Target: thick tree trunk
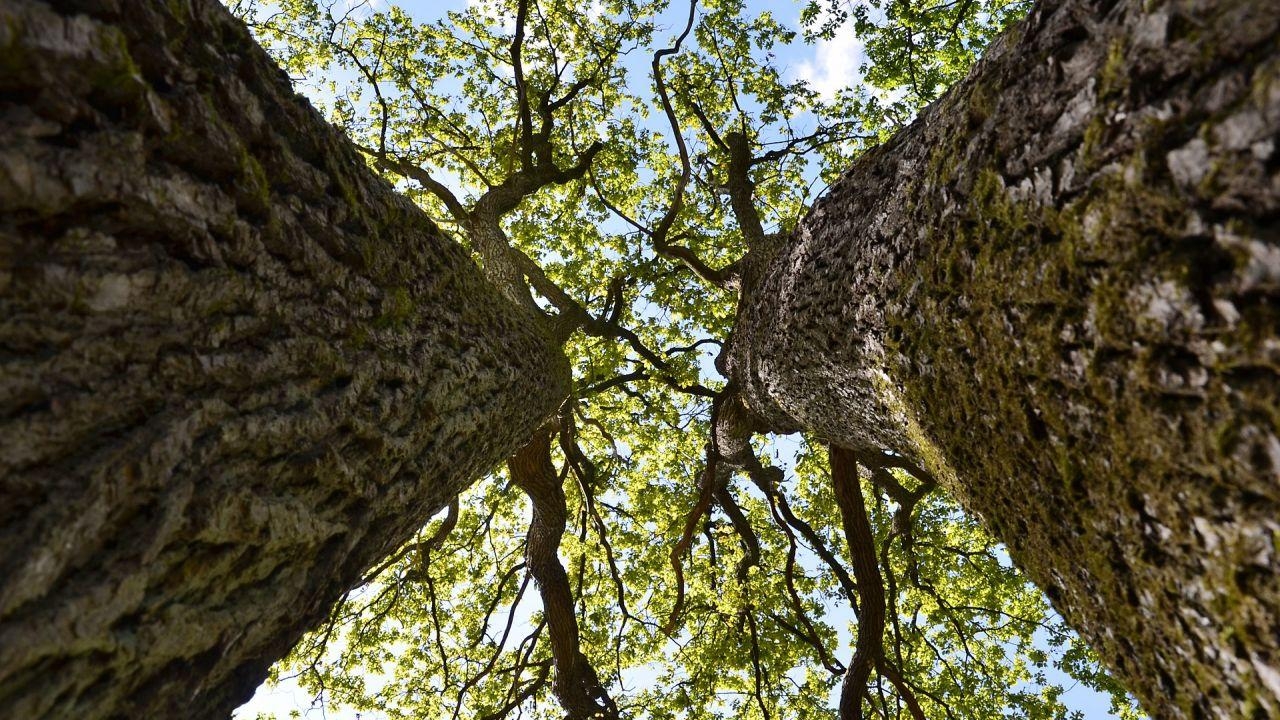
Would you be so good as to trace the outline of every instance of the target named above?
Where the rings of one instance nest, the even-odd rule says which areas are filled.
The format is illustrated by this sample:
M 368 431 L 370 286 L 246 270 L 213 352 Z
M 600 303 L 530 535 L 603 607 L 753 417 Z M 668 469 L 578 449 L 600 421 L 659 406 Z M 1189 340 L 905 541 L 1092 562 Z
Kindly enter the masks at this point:
M 904 132 L 858 161 L 813 211 L 742 307 L 729 365 L 752 407 L 776 427 L 810 429 L 842 446 L 891 448 L 919 459 L 1007 543 L 1013 556 L 1157 718 L 1255 718 L 1280 716 L 1280 171 L 1280 4 L 1266 0 L 1070 0 L 1045 4 L 994 46 L 973 73 Z
M 567 391 L 567 365 L 524 310 L 509 305 L 419 210 L 371 173 L 347 141 L 322 121 L 231 16 L 213 0 L 0 1 L 0 718 L 224 717 L 250 695 L 267 670 L 373 562 L 396 547 L 473 478 L 497 463 L 544 421 Z

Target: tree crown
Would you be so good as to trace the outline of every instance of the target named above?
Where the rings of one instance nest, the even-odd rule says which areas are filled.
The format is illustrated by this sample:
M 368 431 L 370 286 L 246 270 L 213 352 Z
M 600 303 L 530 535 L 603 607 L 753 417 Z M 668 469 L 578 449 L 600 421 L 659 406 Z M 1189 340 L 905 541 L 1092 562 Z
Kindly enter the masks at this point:
M 849 160 L 892 134 L 966 72 L 984 46 L 1026 7 L 1006 0 L 812 2 L 796 9 L 798 28 L 744 0 L 705 0 L 687 5 L 636 1 L 478 0 L 425 20 L 400 7 L 324 0 L 230 1 L 296 80 L 362 148 L 370 163 L 454 233 L 508 298 L 535 309 L 573 363 L 574 391 L 554 420 L 504 470 L 481 480 L 369 576 L 278 668 L 330 703 L 394 717 L 447 717 L 826 718 L 850 664 L 867 663 L 857 711 L 887 718 L 1063 717 L 1065 683 L 1077 682 L 1111 695 L 1113 712 L 1136 718 L 1134 706 L 974 518 L 961 513 L 926 473 L 892 454 L 859 453 L 840 476 L 818 438 L 757 435 L 715 367 L 716 351 L 730 341 L 736 303 L 769 253 Z M 865 47 L 859 83 L 832 91 L 788 67 L 800 43 L 828 43 L 852 33 Z

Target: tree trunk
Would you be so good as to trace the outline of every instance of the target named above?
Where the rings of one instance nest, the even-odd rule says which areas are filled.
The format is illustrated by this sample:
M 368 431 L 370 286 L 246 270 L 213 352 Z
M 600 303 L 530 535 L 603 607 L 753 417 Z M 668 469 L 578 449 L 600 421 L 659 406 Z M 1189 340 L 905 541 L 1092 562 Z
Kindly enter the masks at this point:
M 401 544 L 468 482 L 501 460 L 547 418 L 567 391 L 568 365 L 526 312 L 501 299 L 465 255 L 417 209 L 369 171 L 353 148 L 302 99 L 240 24 L 212 0 L 39 2 L 4 0 L 0 15 L 0 716 L 8 718 L 223 717 L 249 697 L 268 669 L 376 561 Z
M 890 448 L 921 461 L 1008 544 L 1011 554 L 1157 718 L 1255 718 L 1280 716 L 1280 190 L 1280 4 L 1263 0 L 1070 0 L 1045 4 L 991 48 L 970 76 L 892 140 L 861 158 L 814 209 L 741 307 L 728 365 L 753 409 L 777 429 L 805 428 L 849 448 Z

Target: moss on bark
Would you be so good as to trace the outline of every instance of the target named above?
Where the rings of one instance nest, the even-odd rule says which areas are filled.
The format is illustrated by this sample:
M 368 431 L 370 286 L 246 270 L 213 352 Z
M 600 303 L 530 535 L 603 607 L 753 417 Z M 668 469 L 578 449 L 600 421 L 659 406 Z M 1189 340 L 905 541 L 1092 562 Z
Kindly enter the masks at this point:
M 350 143 L 321 119 L 225 9 L 212 0 L 164 3 L 93 0 L 59 4 L 14 0 L 0 4 L 0 495 L 0 714 L 15 718 L 224 717 L 251 694 L 268 669 L 369 566 L 402 543 L 473 478 L 501 460 L 547 418 L 568 389 L 568 364 L 531 315 L 505 301 L 421 211 L 372 174 Z
M 1280 127 L 1280 9 L 1271 4 L 1227 2 L 1154 3 L 1078 1 L 1043 7 L 990 50 L 971 76 L 902 133 L 858 161 L 817 206 L 773 264 L 755 297 L 745 299 L 729 364 L 755 410 L 779 426 L 802 426 L 844 446 L 888 448 L 917 457 L 1009 545 L 1011 554 L 1157 718 L 1266 717 L 1280 714 L 1280 312 L 1280 161 L 1275 144 Z

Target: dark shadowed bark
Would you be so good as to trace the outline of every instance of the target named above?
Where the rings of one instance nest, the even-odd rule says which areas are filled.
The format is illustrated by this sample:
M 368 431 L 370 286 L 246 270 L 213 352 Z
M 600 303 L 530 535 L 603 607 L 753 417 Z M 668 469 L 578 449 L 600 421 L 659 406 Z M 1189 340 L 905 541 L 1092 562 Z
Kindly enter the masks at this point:
M 0 3 L 0 718 L 220 718 L 248 698 L 271 664 L 373 563 L 403 542 L 474 477 L 490 468 L 542 424 L 567 391 L 568 367 L 525 310 L 508 304 L 419 210 L 371 173 L 351 146 L 302 100 L 238 22 L 213 0 L 40 2 L 9 0 Z
M 807 428 L 846 448 L 890 448 L 919 460 L 1007 543 L 1013 556 L 1155 716 L 1165 718 L 1255 718 L 1280 716 L 1280 142 L 1280 3 L 1236 0 L 1072 1 L 1046 4 L 992 47 L 972 75 L 895 138 L 859 160 L 816 207 L 743 304 L 729 366 L 752 408 L 777 429 Z

